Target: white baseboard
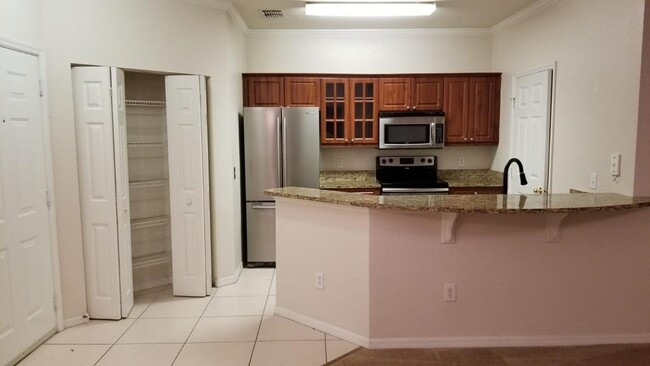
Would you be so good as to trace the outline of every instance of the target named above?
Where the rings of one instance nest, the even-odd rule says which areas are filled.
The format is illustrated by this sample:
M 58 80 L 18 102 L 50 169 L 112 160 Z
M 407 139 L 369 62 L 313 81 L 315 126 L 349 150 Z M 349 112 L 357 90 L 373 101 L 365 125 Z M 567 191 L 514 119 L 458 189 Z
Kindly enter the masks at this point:
M 294 312 L 285 308 L 275 306 L 275 314 L 282 316 L 308 326 L 323 332 L 363 347 L 368 348 L 369 344 L 369 338 L 365 336 L 354 333 L 347 330 L 330 324 L 310 317 L 305 315 Z
M 159 278 L 159 279 L 142 282 L 143 283 L 134 284 L 134 292 L 136 292 L 165 285 L 172 284 L 172 277 L 165 277 L 163 278 Z
M 89 321 L 89 315 L 87 314 L 83 314 L 83 315 L 70 318 L 64 319 L 64 328 L 68 328 L 79 325 L 83 324 Z
M 243 269 L 243 262 L 240 262 L 234 274 L 233 275 L 217 279 L 217 284 L 216 282 L 217 287 L 221 287 L 227 285 L 233 284 L 237 282 L 240 275 Z
M 421 338 L 371 338 L 369 344 L 369 348 L 374 349 L 403 348 L 453 348 L 457 347 L 470 348 L 493 347 L 529 347 L 552 346 L 573 346 L 586 345 L 609 344 L 650 343 L 650 334 L 622 334 L 620 335 L 587 335 L 583 336 L 579 335 L 555 336 L 531 336 L 489 337 L 443 337 Z

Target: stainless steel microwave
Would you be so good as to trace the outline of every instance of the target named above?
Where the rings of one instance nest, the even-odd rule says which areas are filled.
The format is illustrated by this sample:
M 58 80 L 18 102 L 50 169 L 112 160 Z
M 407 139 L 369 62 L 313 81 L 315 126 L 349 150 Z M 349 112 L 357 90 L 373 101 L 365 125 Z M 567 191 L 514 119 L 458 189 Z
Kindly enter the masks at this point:
M 415 149 L 422 148 L 426 149 L 441 148 L 444 146 L 445 125 L 445 116 L 443 111 L 428 111 L 426 112 L 381 112 L 379 115 L 379 149 Z

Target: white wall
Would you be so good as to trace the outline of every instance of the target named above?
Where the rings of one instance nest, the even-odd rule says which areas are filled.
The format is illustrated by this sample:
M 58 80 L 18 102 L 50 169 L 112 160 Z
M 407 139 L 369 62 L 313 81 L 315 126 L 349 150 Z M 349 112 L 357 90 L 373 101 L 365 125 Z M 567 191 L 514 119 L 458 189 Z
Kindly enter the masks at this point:
M 639 107 L 639 117 L 637 131 L 637 139 L 636 152 L 634 194 L 636 196 L 650 196 L 650 163 L 650 144 L 647 143 L 650 141 L 650 6 L 645 7 L 644 27 L 642 51 L 642 63 L 640 84 Z
M 407 30 L 341 31 L 265 31 L 249 31 L 247 46 L 247 72 L 274 73 L 360 73 L 364 74 L 383 73 L 418 73 L 483 72 L 491 71 L 491 49 L 492 37 L 488 31 Z M 466 168 L 490 168 L 495 152 L 494 146 L 484 147 L 447 147 L 441 150 L 416 150 L 401 152 L 397 154 L 436 154 L 441 168 L 448 169 L 457 168 L 457 157 L 466 157 Z M 343 170 L 374 170 L 374 157 L 381 154 L 395 154 L 395 152 L 383 152 L 370 148 L 322 148 L 321 153 L 321 170 L 336 170 L 336 157 L 345 159 Z
M 241 80 L 233 76 L 242 61 L 241 54 L 231 59 L 228 52 L 238 48 L 234 46 L 241 37 L 230 23 L 226 12 L 173 0 L 110 0 L 49 0 L 43 2 L 43 41 L 47 57 L 48 88 L 53 150 L 55 189 L 57 204 L 58 228 L 65 318 L 71 318 L 86 313 L 83 258 L 71 78 L 71 64 L 104 65 L 135 69 L 177 73 L 199 74 L 208 76 L 211 146 L 211 178 L 213 238 L 216 242 L 216 252 L 229 251 L 232 262 L 237 260 L 236 230 L 230 227 L 237 224 L 232 220 L 234 187 L 240 183 L 232 181 L 233 149 L 232 125 L 240 108 L 230 94 L 241 88 Z
M 493 165 L 494 169 L 501 170 L 509 156 L 510 144 L 511 109 L 510 104 L 513 74 L 557 60 L 555 123 L 552 168 L 552 189 L 554 193 L 567 192 L 572 188 L 589 191 L 590 171 L 598 172 L 598 192 L 613 192 L 631 195 L 633 189 L 639 90 L 639 83 L 644 0 L 607 1 L 603 0 L 573 0 L 558 2 L 527 19 L 495 34 L 493 46 L 493 70 L 503 72 L 502 89 L 500 143 Z M 621 176 L 615 183 L 607 171 L 610 153 L 622 153 Z
M 39 48 L 42 46 L 41 0 L 0 0 L 0 37 L 12 41 L 21 43 L 32 47 Z

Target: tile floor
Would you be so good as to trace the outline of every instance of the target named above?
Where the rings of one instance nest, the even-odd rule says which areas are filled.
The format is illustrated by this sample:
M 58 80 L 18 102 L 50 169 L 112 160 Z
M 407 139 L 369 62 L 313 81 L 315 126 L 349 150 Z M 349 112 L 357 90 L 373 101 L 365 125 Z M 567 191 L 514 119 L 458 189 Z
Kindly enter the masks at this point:
M 216 289 L 212 296 L 204 298 L 185 298 L 172 296 L 170 287 L 157 288 L 137 293 L 134 306 L 128 318 L 117 321 L 105 321 L 93 320 L 83 325 L 67 329 L 53 336 L 18 364 L 19 366 L 48 365 L 84 366 L 89 365 L 106 366 L 113 365 L 200 366 L 204 365 L 245 366 L 300 366 L 321 365 L 355 349 L 357 346 L 282 317 L 273 314 L 275 303 L 275 281 L 273 269 L 244 269 L 237 283 Z

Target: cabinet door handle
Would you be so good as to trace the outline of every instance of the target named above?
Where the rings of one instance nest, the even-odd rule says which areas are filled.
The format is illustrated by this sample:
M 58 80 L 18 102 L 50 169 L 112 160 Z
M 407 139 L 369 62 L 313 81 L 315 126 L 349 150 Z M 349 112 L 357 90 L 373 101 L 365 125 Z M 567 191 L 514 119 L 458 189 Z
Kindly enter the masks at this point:
M 474 141 L 474 138 L 470 138 L 470 141 Z
M 414 106 L 413 105 L 412 110 L 416 110 L 416 106 Z
M 410 106 L 406 106 L 406 109 L 409 110 L 410 110 Z
M 462 139 L 465 141 L 469 140 L 465 137 L 465 138 Z

